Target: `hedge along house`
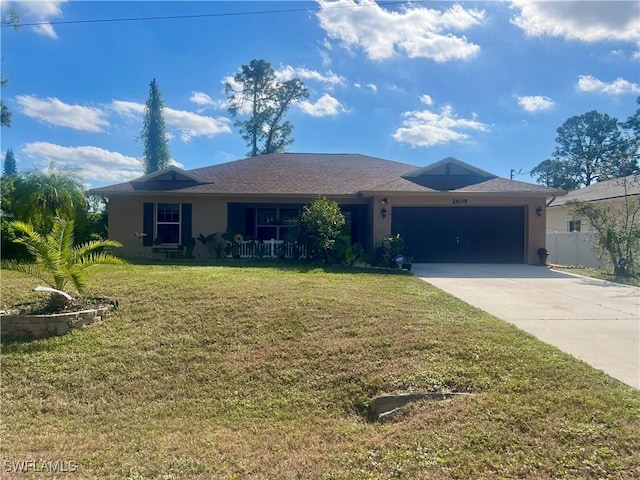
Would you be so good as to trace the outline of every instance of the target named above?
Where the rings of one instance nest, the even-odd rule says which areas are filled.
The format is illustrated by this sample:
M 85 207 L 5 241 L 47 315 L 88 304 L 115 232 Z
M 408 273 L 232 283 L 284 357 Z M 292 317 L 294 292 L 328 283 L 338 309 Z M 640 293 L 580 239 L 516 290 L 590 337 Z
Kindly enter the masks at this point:
M 501 178 L 453 158 L 447 158 L 422 169 L 412 165 L 356 154 L 314 154 L 274 153 L 187 171 L 170 167 L 125 183 L 94 189 L 90 193 L 108 198 L 109 237 L 124 244 L 119 253 L 128 258 L 152 258 L 154 245 L 173 246 L 184 245 L 195 236 L 226 232 L 256 241 L 287 241 L 295 238 L 302 208 L 321 195 L 338 203 L 345 214 L 351 240 L 369 250 L 387 236 L 399 234 L 406 240 L 408 255 L 418 262 L 538 263 L 537 250 L 545 246 L 545 222 L 546 198 L 564 194 L 564 192 L 546 187 Z M 196 245 L 195 258 L 204 259 L 212 255 L 203 245 Z

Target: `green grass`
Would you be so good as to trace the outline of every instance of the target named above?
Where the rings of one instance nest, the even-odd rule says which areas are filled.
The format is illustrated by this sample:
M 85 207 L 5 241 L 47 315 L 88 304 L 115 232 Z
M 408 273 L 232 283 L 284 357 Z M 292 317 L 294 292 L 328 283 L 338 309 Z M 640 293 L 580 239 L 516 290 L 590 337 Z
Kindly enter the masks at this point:
M 60 337 L 2 345 L 2 422 L 0 432 L 2 461 L 75 461 L 79 469 L 71 478 L 128 479 L 500 479 L 562 479 L 640 478 L 640 393 L 521 331 L 410 276 L 338 269 L 230 263 L 226 266 L 99 266 L 91 270 L 89 294 L 118 298 L 121 308 L 103 323 Z M 475 393 L 449 401 L 414 404 L 400 417 L 387 424 L 369 423 L 364 412 L 371 396 L 386 393 L 436 390 Z M 32 280 L 13 272 L 2 272 L 2 302 L 6 305 L 31 298 Z M 18 478 L 43 478 L 42 473 L 31 472 Z
M 637 287 L 640 287 L 640 276 L 635 275 L 623 276 L 619 276 L 609 272 L 595 268 L 579 267 L 573 267 L 553 266 L 554 269 L 598 279 L 606 280 L 611 282 L 629 285 Z

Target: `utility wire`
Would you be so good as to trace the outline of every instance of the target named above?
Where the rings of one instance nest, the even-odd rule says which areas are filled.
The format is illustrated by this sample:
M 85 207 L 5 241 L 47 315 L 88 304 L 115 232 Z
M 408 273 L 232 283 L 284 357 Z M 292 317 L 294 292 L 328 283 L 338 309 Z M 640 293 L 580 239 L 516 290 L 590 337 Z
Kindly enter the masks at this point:
M 58 21 L 44 21 L 28 23 L 19 23 L 15 24 L 11 23 L 1 25 L 2 28 L 9 27 L 26 27 L 30 26 L 78 24 L 127 22 L 142 21 L 171 20 L 201 18 L 226 17 L 286 13 L 305 12 L 309 11 L 320 10 L 321 6 L 309 6 L 311 7 L 302 8 L 274 10 L 264 10 L 244 12 L 236 12 L 205 14 L 162 16 L 118 18 Z M 384 6 L 390 5 L 427 3 L 428 0 L 399 0 L 397 1 L 378 2 L 373 4 L 363 5 L 358 4 L 354 5 L 330 7 L 330 9 L 340 9 L 370 7 L 379 5 Z

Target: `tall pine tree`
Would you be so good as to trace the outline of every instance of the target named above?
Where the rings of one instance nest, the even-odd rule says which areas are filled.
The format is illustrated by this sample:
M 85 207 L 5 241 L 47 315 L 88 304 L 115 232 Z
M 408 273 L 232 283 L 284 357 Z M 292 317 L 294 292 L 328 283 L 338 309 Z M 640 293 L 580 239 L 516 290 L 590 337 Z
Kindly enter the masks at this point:
M 254 156 L 285 151 L 286 147 L 295 141 L 292 136 L 293 125 L 284 119 L 288 110 L 291 105 L 309 96 L 309 92 L 301 80 L 296 78 L 283 82 L 277 81 L 275 72 L 271 64 L 265 60 L 255 59 L 248 64 L 242 65 L 240 71 L 235 74 L 232 82 L 226 82 L 225 90 L 229 104 L 228 112 L 235 118 L 239 115 L 250 115 L 247 120 L 236 120 L 235 125 L 239 127 L 241 135 L 250 149 L 247 155 Z
M 166 167 L 170 165 L 170 157 L 163 113 L 164 103 L 157 83 L 155 77 L 150 84 L 150 88 L 148 97 L 146 101 L 145 114 L 142 131 L 139 137 L 144 141 L 143 158 L 145 165 L 145 173 L 148 174 Z
M 3 176 L 16 176 L 17 172 L 16 162 L 14 154 L 10 147 L 6 152 L 6 153 L 3 165 Z

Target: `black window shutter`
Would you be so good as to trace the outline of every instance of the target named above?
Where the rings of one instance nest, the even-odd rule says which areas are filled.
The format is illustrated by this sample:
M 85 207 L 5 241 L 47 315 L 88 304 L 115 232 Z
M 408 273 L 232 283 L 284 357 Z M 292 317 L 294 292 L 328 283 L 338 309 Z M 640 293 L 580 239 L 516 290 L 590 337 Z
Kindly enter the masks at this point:
M 154 203 L 143 203 L 143 232 L 146 236 L 143 236 L 143 246 L 153 246 L 153 239 L 154 211 Z
M 192 237 L 192 204 L 188 203 L 181 204 L 181 242 L 184 246 Z
M 255 237 L 256 233 L 256 208 L 247 208 L 245 211 L 245 221 L 244 232 L 243 232 L 245 236 Z

